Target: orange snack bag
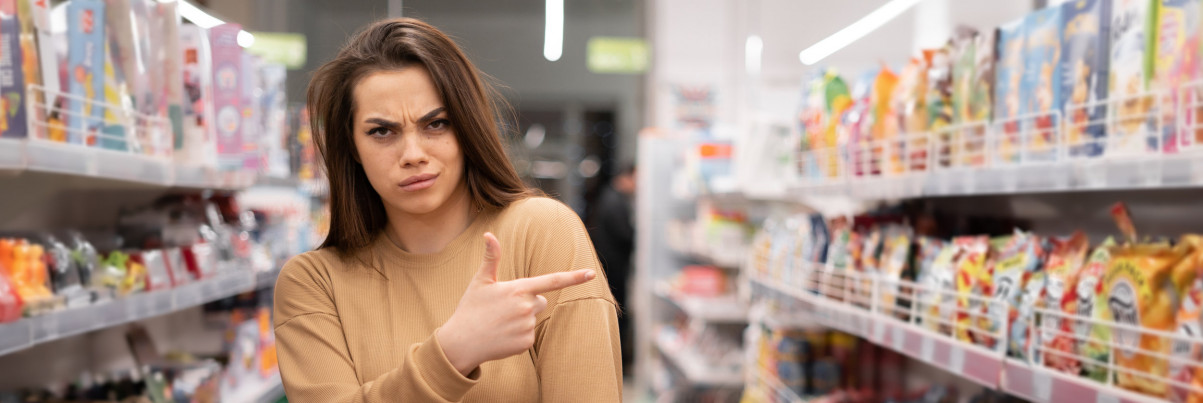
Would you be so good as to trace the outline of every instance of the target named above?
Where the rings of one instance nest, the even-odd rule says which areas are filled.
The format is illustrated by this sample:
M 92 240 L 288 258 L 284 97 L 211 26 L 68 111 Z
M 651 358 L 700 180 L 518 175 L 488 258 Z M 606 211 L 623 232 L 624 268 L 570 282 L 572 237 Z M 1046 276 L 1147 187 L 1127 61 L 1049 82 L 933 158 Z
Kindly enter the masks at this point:
M 1103 292 L 1115 323 L 1136 327 L 1171 332 L 1176 328 L 1178 303 L 1171 277 L 1174 267 L 1190 252 L 1189 247 L 1172 248 L 1164 244 L 1138 244 L 1121 246 L 1111 249 L 1112 261 L 1105 274 Z M 1122 369 L 1116 373 L 1116 382 L 1121 387 L 1159 397 L 1166 397 L 1169 393 L 1169 386 L 1164 380 L 1169 374 L 1168 361 L 1136 349 L 1169 355 L 1172 342 L 1162 337 L 1118 327 L 1112 332 L 1115 345 L 1113 353 L 1116 366 Z
M 1043 307 L 1052 310 L 1059 310 L 1064 314 L 1071 317 L 1078 313 L 1078 296 L 1077 285 L 1079 274 L 1084 266 L 1088 246 L 1088 242 L 1084 233 L 1077 231 L 1069 238 L 1051 240 L 1051 249 L 1045 268 L 1048 276 Z M 1072 337 L 1074 322 L 1057 318 L 1044 318 L 1041 323 L 1043 333 L 1041 340 L 1051 352 L 1045 355 L 1045 365 L 1075 375 L 1081 372 L 1081 364 L 1073 355 L 1079 341 Z

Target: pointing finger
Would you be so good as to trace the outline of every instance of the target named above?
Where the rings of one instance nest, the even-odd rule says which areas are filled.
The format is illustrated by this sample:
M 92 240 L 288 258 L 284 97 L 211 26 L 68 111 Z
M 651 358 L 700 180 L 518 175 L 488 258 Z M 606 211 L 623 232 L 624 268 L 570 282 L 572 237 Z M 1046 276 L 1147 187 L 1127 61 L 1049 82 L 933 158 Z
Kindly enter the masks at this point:
M 513 280 L 523 291 L 533 294 L 541 294 L 584 283 L 596 277 L 596 273 L 592 270 L 585 269 L 568 272 L 559 272 L 535 277 Z

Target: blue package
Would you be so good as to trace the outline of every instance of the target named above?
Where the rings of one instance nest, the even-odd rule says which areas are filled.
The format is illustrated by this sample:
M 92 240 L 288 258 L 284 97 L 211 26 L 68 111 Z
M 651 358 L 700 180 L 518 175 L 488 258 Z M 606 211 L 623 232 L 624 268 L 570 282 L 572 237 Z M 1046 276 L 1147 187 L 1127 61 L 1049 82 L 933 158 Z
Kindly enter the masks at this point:
M 74 0 L 67 3 L 68 25 L 68 87 L 71 98 L 68 103 L 69 117 L 69 131 L 67 137 L 69 143 L 82 144 L 94 142 L 97 134 L 104 126 L 104 111 L 100 106 L 104 101 L 105 85 L 104 81 L 105 53 L 105 3 L 101 0 Z M 84 98 L 93 102 L 84 102 Z
M 1059 115 L 1055 113 L 1062 108 L 1061 88 L 1056 81 L 1061 77 L 1059 57 L 1062 39 L 1061 7 L 1057 6 L 1035 11 L 1027 16 L 1024 23 L 1026 36 L 1023 77 L 1020 91 L 1024 106 L 1020 113 L 1025 116 L 1023 127 L 1027 132 L 1027 138 L 1020 141 L 1021 158 L 1025 161 L 1047 161 L 1056 157 L 1057 128 L 1060 124 Z
M 1108 52 L 1111 0 L 1079 0 L 1062 4 L 1063 32 L 1061 55 L 1061 78 L 1060 87 L 1065 125 L 1065 140 L 1069 147 L 1070 156 L 1098 157 L 1104 150 L 1106 106 L 1110 60 Z

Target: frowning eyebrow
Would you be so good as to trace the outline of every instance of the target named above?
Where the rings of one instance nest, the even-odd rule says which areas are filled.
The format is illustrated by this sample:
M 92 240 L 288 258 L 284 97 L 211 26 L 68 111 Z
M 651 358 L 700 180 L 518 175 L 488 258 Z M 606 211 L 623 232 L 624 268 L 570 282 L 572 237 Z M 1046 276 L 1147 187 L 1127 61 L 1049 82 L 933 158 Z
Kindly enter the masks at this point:
M 374 124 L 395 131 L 399 131 L 403 125 L 401 123 L 382 118 L 373 117 L 373 118 L 364 119 L 366 124 Z M 446 111 L 446 107 L 439 107 L 427 113 L 418 119 L 418 122 L 426 122 L 432 120 L 440 114 Z

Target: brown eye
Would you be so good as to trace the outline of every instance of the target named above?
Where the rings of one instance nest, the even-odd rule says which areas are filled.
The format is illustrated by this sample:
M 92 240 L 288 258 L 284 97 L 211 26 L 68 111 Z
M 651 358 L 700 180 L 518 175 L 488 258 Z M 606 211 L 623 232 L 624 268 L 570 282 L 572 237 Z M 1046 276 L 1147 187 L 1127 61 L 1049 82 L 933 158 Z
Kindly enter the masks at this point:
M 429 129 L 434 130 L 441 130 L 445 129 L 449 127 L 451 123 L 448 119 L 440 119 L 430 123 L 428 126 Z
M 390 134 L 390 130 L 384 127 L 376 127 L 367 131 L 367 135 L 373 137 L 382 137 L 386 136 Z

